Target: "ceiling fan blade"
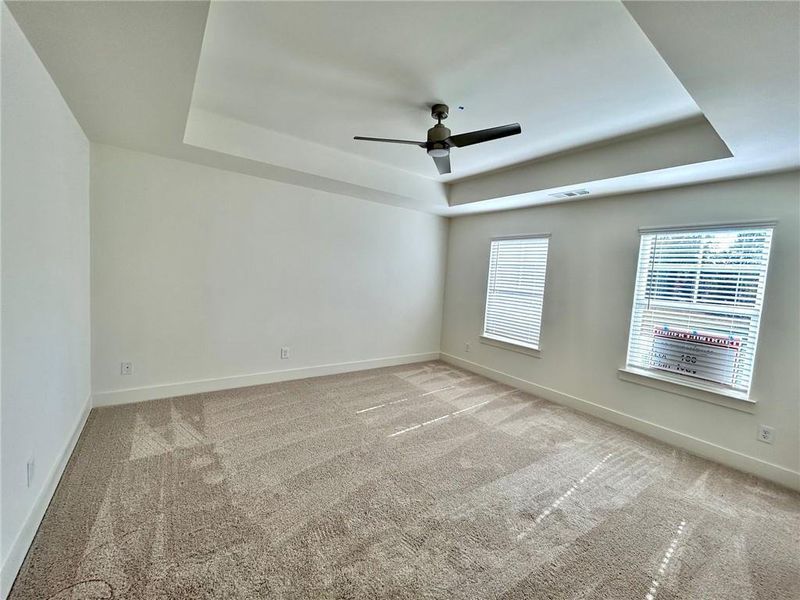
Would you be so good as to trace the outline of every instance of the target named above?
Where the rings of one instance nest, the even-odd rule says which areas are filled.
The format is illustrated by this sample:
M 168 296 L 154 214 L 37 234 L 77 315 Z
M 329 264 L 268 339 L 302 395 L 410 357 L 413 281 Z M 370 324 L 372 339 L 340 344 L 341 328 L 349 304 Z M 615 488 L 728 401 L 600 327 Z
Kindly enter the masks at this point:
M 432 157 L 435 163 L 440 174 L 447 174 L 451 173 L 450 160 L 449 154 L 442 157 Z
M 458 147 L 462 147 L 493 140 L 514 135 L 521 133 L 521 126 L 517 123 L 505 125 L 451 136 L 445 141 L 452 146 Z
M 427 143 L 407 140 L 392 139 L 356 136 L 352 139 L 356 140 L 369 141 L 391 143 L 401 144 L 414 145 L 425 148 Z

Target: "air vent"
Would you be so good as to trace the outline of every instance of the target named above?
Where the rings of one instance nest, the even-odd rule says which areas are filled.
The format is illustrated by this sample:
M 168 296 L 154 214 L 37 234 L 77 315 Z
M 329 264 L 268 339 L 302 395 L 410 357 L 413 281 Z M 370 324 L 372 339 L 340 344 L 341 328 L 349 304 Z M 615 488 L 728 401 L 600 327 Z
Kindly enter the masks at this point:
M 589 190 L 583 189 L 575 189 L 577 190 L 572 190 L 561 192 L 549 194 L 551 197 L 558 198 L 564 198 L 580 196 L 590 194 Z

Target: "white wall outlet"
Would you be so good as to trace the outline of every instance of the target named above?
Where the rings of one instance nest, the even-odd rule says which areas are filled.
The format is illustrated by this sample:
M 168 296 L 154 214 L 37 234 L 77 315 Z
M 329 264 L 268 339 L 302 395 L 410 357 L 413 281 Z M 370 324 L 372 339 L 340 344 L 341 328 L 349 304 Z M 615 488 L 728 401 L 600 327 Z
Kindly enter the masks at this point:
M 471 346 L 469 342 L 466 342 L 465 345 L 465 352 L 469 353 L 470 352 Z
M 289 357 L 289 347 L 281 347 L 281 350 L 280 355 L 281 359 L 288 359 Z
M 120 371 L 121 375 L 131 375 L 133 372 L 133 363 L 131 362 L 122 362 L 120 367 Z
M 757 439 L 762 442 L 772 444 L 774 440 L 774 436 L 775 432 L 774 428 L 766 425 L 759 425 L 758 430 L 758 434 Z
M 35 473 L 35 460 L 32 456 L 27 462 L 26 467 L 26 485 L 29 489 L 32 485 Z

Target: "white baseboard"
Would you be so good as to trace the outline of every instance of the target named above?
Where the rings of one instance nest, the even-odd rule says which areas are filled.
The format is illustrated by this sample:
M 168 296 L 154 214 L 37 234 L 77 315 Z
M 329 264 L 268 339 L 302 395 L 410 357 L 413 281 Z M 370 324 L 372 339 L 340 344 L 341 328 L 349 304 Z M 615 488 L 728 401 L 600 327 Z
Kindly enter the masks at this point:
M 794 471 L 694 437 L 598 404 L 548 388 L 503 372 L 442 352 L 441 359 L 446 362 L 553 402 L 581 411 L 672 445 L 686 450 L 690 453 L 763 478 L 796 490 L 800 490 L 800 472 Z
M 94 393 L 92 397 L 93 406 L 97 407 L 108 406 L 208 392 L 321 376 L 420 362 L 439 359 L 440 353 L 430 352 L 322 365 L 243 375 L 140 387 Z
M 91 398 L 87 397 L 86 402 L 79 416 L 71 434 L 60 454 L 56 463 L 51 469 L 20 530 L 10 547 L 0 571 L 0 598 L 6 598 L 10 590 L 48 507 L 70 457 L 87 421 L 91 408 Z

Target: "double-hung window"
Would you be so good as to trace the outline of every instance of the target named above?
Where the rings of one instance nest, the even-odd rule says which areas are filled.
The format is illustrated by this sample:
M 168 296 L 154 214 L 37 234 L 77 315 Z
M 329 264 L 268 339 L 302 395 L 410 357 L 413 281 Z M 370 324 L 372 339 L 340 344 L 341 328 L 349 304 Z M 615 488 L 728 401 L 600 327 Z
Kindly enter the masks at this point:
M 753 372 L 770 252 L 773 225 L 755 225 L 711 228 L 647 231 L 642 232 L 629 339 L 626 370 L 700 389 L 748 400 Z
M 539 346 L 549 235 L 495 239 L 491 241 L 483 336 L 486 339 L 534 350 L 538 350 Z

